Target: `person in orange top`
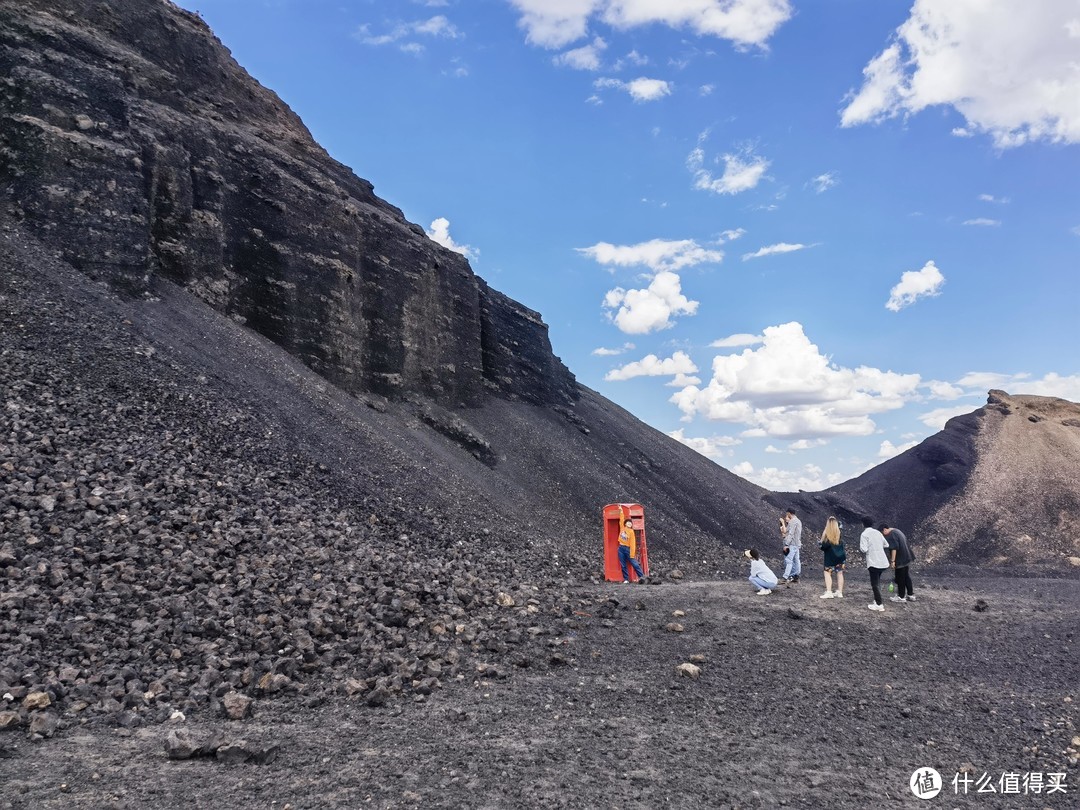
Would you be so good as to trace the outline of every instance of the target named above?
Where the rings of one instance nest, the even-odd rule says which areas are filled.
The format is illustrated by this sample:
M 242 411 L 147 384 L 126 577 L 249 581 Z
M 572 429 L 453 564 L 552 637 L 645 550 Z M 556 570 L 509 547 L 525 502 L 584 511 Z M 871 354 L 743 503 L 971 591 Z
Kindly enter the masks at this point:
M 632 519 L 626 517 L 619 539 L 618 557 L 624 584 L 629 583 L 628 563 L 632 566 L 640 582 L 644 582 L 644 575 L 641 567 L 636 558 L 637 551 L 636 546 L 636 537 L 633 527 Z

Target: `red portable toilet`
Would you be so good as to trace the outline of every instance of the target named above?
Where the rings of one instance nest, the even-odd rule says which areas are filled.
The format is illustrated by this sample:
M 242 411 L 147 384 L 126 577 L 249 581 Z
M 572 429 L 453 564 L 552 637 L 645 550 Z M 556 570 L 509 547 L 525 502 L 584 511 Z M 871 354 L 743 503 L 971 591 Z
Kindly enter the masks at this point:
M 609 581 L 623 581 L 622 573 L 618 558 L 619 534 L 624 520 L 628 517 L 632 520 L 637 542 L 637 551 L 644 575 L 649 576 L 649 570 L 643 505 L 634 503 L 616 503 L 605 506 L 602 512 L 604 552 L 604 569 L 605 579 Z M 628 571 L 631 581 L 636 581 L 638 577 L 632 567 L 628 566 Z

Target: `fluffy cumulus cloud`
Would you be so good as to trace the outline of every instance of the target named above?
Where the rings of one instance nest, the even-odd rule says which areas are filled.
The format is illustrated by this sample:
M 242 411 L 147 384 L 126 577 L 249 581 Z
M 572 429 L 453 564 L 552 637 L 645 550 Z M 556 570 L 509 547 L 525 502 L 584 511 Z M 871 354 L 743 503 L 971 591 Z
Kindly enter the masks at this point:
M 686 353 L 681 351 L 675 351 L 671 357 L 662 360 L 656 354 L 650 354 L 640 360 L 631 362 L 606 374 L 604 380 L 609 381 L 622 381 L 644 376 L 657 376 L 688 375 L 698 371 L 697 367 Z
M 713 377 L 705 387 L 691 385 L 670 397 L 688 420 L 698 416 L 711 420 L 739 423 L 746 427 L 742 435 L 814 439 L 840 435 L 863 436 L 871 434 L 877 429 L 871 415 L 899 408 L 916 397 L 921 380 L 918 374 L 902 374 L 869 367 L 847 368 L 832 363 L 805 335 L 801 324 L 793 322 L 764 329 L 762 346 L 735 354 L 717 356 L 712 363 Z
M 742 462 L 731 468 L 732 472 L 764 488 L 777 492 L 818 491 L 839 483 L 844 479 L 840 474 L 826 474 L 820 466 L 813 464 L 807 464 L 794 470 L 787 470 L 774 467 L 755 468 L 751 462 Z
M 590 44 L 567 51 L 553 58 L 553 62 L 557 65 L 564 66 L 580 70 L 597 71 L 601 66 L 601 54 L 607 47 L 606 42 L 600 37 L 596 37 Z
M 896 446 L 889 440 L 883 440 L 880 445 L 877 455 L 878 461 L 883 461 L 894 457 L 916 446 L 920 442 L 916 441 L 909 441 Z
M 741 444 L 741 439 L 726 436 L 692 437 L 685 436 L 683 428 L 667 433 L 668 436 L 693 449 L 706 457 L 716 459 L 730 454 L 729 448 Z
M 671 94 L 674 86 L 671 82 L 650 78 L 640 77 L 631 81 L 625 82 L 618 79 L 606 78 L 597 79 L 593 85 L 598 89 L 614 88 L 625 91 L 632 97 L 634 101 L 639 103 L 655 101 Z
M 665 384 L 666 386 L 681 389 L 690 385 L 700 385 L 701 381 L 699 377 L 690 374 L 678 373 L 669 382 Z
M 940 430 L 944 428 L 947 421 L 954 417 L 972 412 L 976 408 L 970 406 L 957 406 L 938 408 L 919 415 L 919 420 L 927 426 L 936 430 Z
M 719 176 L 706 167 L 705 152 L 699 144 L 688 156 L 686 164 L 694 179 L 694 188 L 718 194 L 732 195 L 752 189 L 759 184 L 770 164 L 768 160 L 749 151 L 724 154 L 719 158 L 724 167 Z
M 735 348 L 758 345 L 762 343 L 765 338 L 760 335 L 756 335 L 745 333 L 737 333 L 717 340 L 708 345 L 713 348 Z
M 599 356 L 603 357 L 608 356 L 619 356 L 635 348 L 635 344 L 628 342 L 617 348 L 608 348 L 600 347 L 592 351 L 591 354 L 595 356 Z
M 713 36 L 733 42 L 738 47 L 764 47 L 774 32 L 793 15 L 790 0 L 643 0 L 508 0 L 521 14 L 519 25 L 525 30 L 528 42 L 547 48 L 563 47 L 585 36 L 591 19 L 597 19 L 611 26 L 622 30 L 659 23 L 705 36 Z
M 954 400 L 966 395 L 966 391 L 961 387 L 944 381 L 931 380 L 924 385 L 929 390 L 931 399 L 950 400 Z
M 938 296 L 945 282 L 945 278 L 933 261 L 928 261 L 924 267 L 917 271 L 907 271 L 903 273 L 899 282 L 891 289 L 889 299 L 884 306 L 891 311 L 896 312 L 914 303 L 921 298 Z
M 434 220 L 427 232 L 428 237 L 437 243 L 448 249 L 458 253 L 470 259 L 476 259 L 479 255 L 479 250 L 470 246 L 456 243 L 452 238 L 449 232 L 450 223 L 448 219 L 440 217 Z
M 747 253 L 742 256 L 743 261 L 771 255 L 780 254 L 799 251 L 811 246 L 799 243 L 788 243 L 782 242 L 762 247 L 754 252 Z
M 704 263 L 717 263 L 723 260 L 724 251 L 702 247 L 694 240 L 670 240 L 654 239 L 649 241 L 630 245 L 616 245 L 602 241 L 590 247 L 575 249 L 579 252 L 591 258 L 600 264 L 611 268 L 620 267 L 645 267 L 654 272 L 674 271 Z
M 998 147 L 1011 147 L 1037 140 L 1062 143 L 1080 143 L 1080 11 L 1075 0 L 1042 0 L 1024 5 L 1022 14 L 1013 0 L 955 0 L 915 0 L 908 19 L 898 28 L 892 42 L 865 66 L 862 87 L 849 95 L 840 116 L 843 127 L 876 122 L 900 115 L 914 114 L 934 105 L 953 106 L 966 120 L 966 125 L 956 129 L 956 134 L 988 133 Z
M 674 325 L 673 318 L 679 315 L 694 315 L 700 302 L 690 300 L 682 294 L 680 277 L 675 272 L 663 271 L 654 276 L 647 288 L 626 290 L 618 286 L 606 294 L 603 304 L 616 326 L 623 332 L 629 334 L 644 334 L 669 328 Z

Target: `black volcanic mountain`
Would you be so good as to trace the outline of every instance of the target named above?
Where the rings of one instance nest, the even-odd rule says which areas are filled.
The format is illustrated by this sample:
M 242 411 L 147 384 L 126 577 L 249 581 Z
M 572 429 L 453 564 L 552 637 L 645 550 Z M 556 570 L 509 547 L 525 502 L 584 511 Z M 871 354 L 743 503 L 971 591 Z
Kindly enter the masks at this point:
M 133 0 L 122 5 L 79 0 L 0 2 L 0 110 L 3 123 L 0 176 L 5 213 L 63 263 L 123 294 L 151 344 L 166 339 L 223 384 L 263 387 L 271 410 L 297 409 L 259 359 L 248 357 L 243 327 L 267 338 L 342 393 L 376 405 L 340 418 L 349 439 L 327 439 L 322 421 L 296 417 L 289 426 L 302 450 L 360 486 L 351 466 L 386 467 L 365 486 L 378 499 L 386 480 L 416 481 L 411 494 L 442 515 L 469 503 L 511 543 L 537 547 L 541 557 L 574 552 L 597 557 L 599 508 L 609 501 L 643 501 L 650 506 L 651 549 L 659 562 L 702 561 L 772 530 L 762 490 L 706 461 L 578 384 L 552 351 L 541 317 L 492 289 L 472 272 L 465 258 L 432 242 L 396 208 L 375 196 L 371 185 L 328 156 L 289 107 L 240 68 L 199 17 L 162 0 Z

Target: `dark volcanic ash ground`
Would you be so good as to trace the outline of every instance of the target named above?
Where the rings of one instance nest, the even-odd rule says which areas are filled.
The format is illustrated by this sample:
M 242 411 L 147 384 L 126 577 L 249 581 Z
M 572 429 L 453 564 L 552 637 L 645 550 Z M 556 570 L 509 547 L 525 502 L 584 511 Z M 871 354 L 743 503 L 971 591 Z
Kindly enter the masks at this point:
M 993 579 L 917 581 L 917 604 L 888 605 L 884 614 L 868 612 L 866 577 L 854 577 L 845 600 L 822 600 L 812 580 L 762 599 L 741 582 L 584 586 L 572 589 L 576 607 L 549 649 L 566 663 L 541 672 L 526 668 L 503 680 L 469 671 L 422 703 L 403 701 L 372 710 L 360 700 L 340 700 L 310 708 L 291 695 L 257 702 L 255 716 L 239 722 L 196 716 L 175 727 L 115 728 L 74 726 L 53 741 L 37 744 L 18 738 L 11 756 L 0 761 L 7 807 L 661 807 L 1075 807 L 1077 791 L 1078 659 L 1076 648 L 1080 590 L 1077 582 Z M 268 764 L 225 764 L 218 759 L 167 760 L 164 742 L 179 728 L 197 743 L 212 738 L 258 750 L 277 744 L 276 759 Z M 955 795 L 953 777 L 1000 781 L 1007 773 L 1064 773 L 1066 793 Z M 943 774 L 946 789 L 933 803 L 916 800 L 907 784 L 913 771 L 929 766 Z M 697 679 L 676 674 L 678 664 L 697 661 Z

